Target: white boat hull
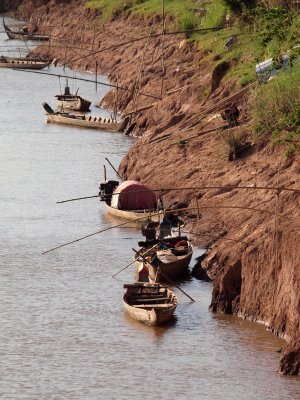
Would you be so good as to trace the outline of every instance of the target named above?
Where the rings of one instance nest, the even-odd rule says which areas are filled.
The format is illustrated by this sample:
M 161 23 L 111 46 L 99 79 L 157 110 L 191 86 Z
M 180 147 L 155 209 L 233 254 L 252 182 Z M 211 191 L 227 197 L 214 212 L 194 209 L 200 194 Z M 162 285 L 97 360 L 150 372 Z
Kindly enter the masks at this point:
M 150 210 L 134 210 L 136 211 L 121 210 L 116 208 L 110 207 L 107 203 L 106 205 L 107 211 L 112 215 L 122 219 L 129 220 L 136 220 L 143 222 L 147 219 L 151 217 L 152 222 L 153 221 L 159 221 L 159 219 L 162 213 L 156 214 L 158 213 L 153 210 L 149 211 Z

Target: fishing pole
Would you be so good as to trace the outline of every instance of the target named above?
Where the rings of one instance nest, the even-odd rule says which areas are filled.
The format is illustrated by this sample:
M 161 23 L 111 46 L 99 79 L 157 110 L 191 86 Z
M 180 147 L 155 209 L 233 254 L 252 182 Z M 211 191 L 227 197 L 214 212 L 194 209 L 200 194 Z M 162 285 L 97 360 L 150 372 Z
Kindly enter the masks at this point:
M 187 190 L 205 190 L 220 189 L 243 190 L 261 190 L 284 191 L 288 191 L 293 192 L 298 194 L 300 193 L 300 189 L 288 188 L 284 187 L 252 186 L 242 186 L 226 185 L 224 186 L 205 186 L 193 187 L 171 188 L 165 188 L 157 189 L 141 190 L 130 192 L 133 193 L 138 193 L 149 192 L 149 190 L 156 192 L 184 191 Z M 83 197 L 70 199 L 57 202 L 57 204 L 84 199 L 99 197 L 99 195 L 94 195 L 90 196 Z M 118 193 L 113 193 L 109 195 L 103 195 L 103 197 L 107 197 L 120 194 Z
M 99 197 L 99 193 L 98 195 L 90 196 L 83 197 L 71 199 L 60 201 L 56 202 L 56 204 L 60 204 L 68 202 L 80 200 L 94 198 Z
M 109 164 L 119 178 L 123 181 L 124 181 L 124 180 L 120 174 L 118 172 L 113 165 L 106 156 L 105 159 Z
M 44 72 L 29 70 L 19 69 L 15 69 L 13 68 L 14 71 L 25 72 L 38 74 L 52 76 L 61 77 L 65 77 L 65 78 L 77 80 L 82 81 L 95 83 L 95 80 L 88 79 L 84 78 L 73 77 L 66 75 L 56 74 L 52 73 Z M 97 84 L 105 86 L 111 87 L 129 92 L 132 92 L 132 89 L 127 88 L 117 85 L 110 83 L 98 82 L 97 80 Z M 161 100 L 161 98 L 153 95 L 142 92 L 140 92 L 140 96 L 141 95 L 159 100 Z
M 149 36 L 149 35 L 136 38 L 110 46 L 101 49 L 90 53 L 87 55 L 71 60 L 71 62 L 75 62 L 86 58 L 108 50 L 114 49 L 125 45 L 143 40 L 150 38 L 157 38 L 163 35 L 174 35 L 186 33 L 187 34 L 205 32 L 222 30 L 226 27 L 222 26 L 220 27 L 206 28 L 202 28 L 191 30 L 185 30 L 166 32 L 162 32 L 153 34 Z
M 82 240 L 90 237 L 107 231 L 118 227 L 121 226 L 123 226 L 132 222 L 139 221 L 147 219 L 147 217 L 145 216 L 134 219 L 130 220 L 129 220 L 123 223 L 106 228 L 92 233 L 84 236 L 80 238 L 74 240 L 63 244 L 42 252 L 43 255 L 68 245 L 73 243 L 78 242 Z
M 135 259 L 130 263 L 128 264 L 123 268 L 113 275 L 112 276 L 113 278 L 121 272 L 123 271 L 134 263 L 136 261 Z M 144 257 L 147 254 L 157 246 L 157 244 L 156 244 L 153 246 L 144 253 Z M 140 253 L 138 252 L 137 252 L 138 254 Z

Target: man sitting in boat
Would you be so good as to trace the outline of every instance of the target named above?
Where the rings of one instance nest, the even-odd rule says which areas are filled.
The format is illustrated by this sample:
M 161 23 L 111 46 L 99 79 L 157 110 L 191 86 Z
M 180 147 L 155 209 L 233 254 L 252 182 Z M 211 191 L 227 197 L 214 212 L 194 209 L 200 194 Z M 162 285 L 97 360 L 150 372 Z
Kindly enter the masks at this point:
M 143 262 L 139 268 L 138 273 L 138 282 L 149 282 L 149 272 L 147 268 L 145 266 Z
M 164 215 L 162 222 L 160 224 L 160 230 L 158 239 L 162 239 L 169 236 L 172 236 L 172 228 L 175 228 L 183 225 L 183 222 L 174 214 L 169 213 L 169 214 Z
M 142 229 L 142 235 L 146 237 L 146 241 L 148 242 L 152 242 L 156 240 L 156 227 L 160 224 L 157 222 L 155 222 L 150 219 L 148 219 L 147 223 Z

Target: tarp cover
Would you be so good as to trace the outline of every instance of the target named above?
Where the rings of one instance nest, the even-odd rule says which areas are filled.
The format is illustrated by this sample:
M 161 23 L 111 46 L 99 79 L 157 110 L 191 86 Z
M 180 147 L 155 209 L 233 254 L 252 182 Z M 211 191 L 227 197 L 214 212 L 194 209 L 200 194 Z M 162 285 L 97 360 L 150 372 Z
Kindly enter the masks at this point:
M 156 209 L 157 204 L 156 197 L 155 193 L 144 185 L 138 181 L 128 180 L 119 185 L 114 192 L 120 194 L 112 196 L 111 205 L 113 208 L 117 208 L 123 210 L 139 210 Z

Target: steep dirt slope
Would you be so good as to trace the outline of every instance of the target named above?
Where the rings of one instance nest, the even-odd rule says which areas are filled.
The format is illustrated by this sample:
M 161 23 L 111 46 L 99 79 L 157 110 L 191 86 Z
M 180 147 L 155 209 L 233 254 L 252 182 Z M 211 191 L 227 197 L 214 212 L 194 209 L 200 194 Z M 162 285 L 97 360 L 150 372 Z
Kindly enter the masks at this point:
M 203 263 L 203 267 L 214 282 L 212 305 L 214 311 L 233 313 L 266 324 L 271 331 L 286 338 L 289 343 L 283 354 L 280 370 L 285 373 L 299 373 L 300 359 L 299 333 L 300 309 L 299 194 L 291 191 L 258 190 L 257 187 L 280 187 L 299 188 L 300 165 L 299 158 L 285 159 L 280 150 L 269 144 L 253 144 L 247 122 L 249 118 L 247 101 L 249 92 L 245 91 L 234 100 L 241 109 L 241 126 L 228 130 L 218 130 L 224 123 L 218 113 L 225 105 L 220 101 L 236 91 L 234 83 L 223 77 L 230 65 L 222 63 L 216 68 L 206 62 L 207 58 L 182 36 L 165 36 L 163 47 L 160 38 L 137 41 L 116 48 L 116 44 L 159 31 L 160 21 L 158 17 L 153 21 L 128 17 L 120 17 L 102 26 L 93 28 L 97 12 L 83 8 L 85 2 L 52 2 L 33 11 L 31 19 L 32 24 L 38 24 L 41 30 L 52 32 L 51 46 L 40 47 L 39 53 L 48 53 L 63 64 L 66 60 L 71 67 L 94 71 L 97 61 L 98 71 L 109 73 L 110 79 L 130 91 L 112 91 L 103 103 L 111 107 L 117 98 L 118 107 L 125 115 L 134 110 L 151 106 L 132 117 L 128 130 L 140 137 L 121 163 L 120 172 L 127 178 L 139 179 L 153 188 L 161 188 L 165 205 L 174 208 L 191 207 L 195 209 L 189 212 L 189 228 L 194 234 L 199 244 L 213 246 Z M 228 162 L 227 136 L 233 132 L 240 135 L 244 143 L 249 144 L 236 160 Z M 154 97 L 139 96 L 133 101 L 138 88 Z M 229 188 L 201 189 L 202 187 L 233 185 Z M 171 191 L 164 189 L 189 187 L 189 190 Z M 253 189 L 237 189 L 242 186 L 252 187 Z M 164 55 L 163 65 L 160 57 L 162 50 Z M 88 55 L 101 49 L 99 53 Z

